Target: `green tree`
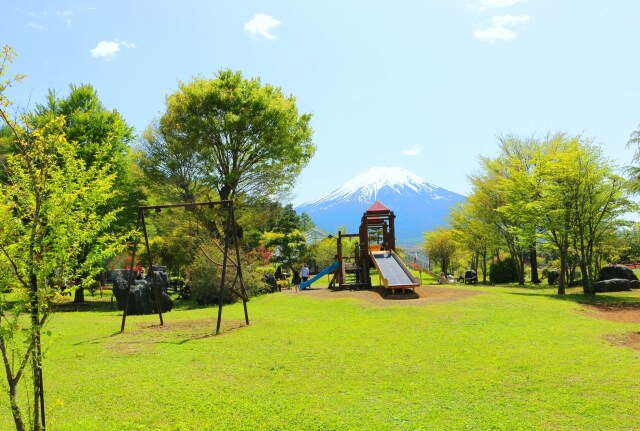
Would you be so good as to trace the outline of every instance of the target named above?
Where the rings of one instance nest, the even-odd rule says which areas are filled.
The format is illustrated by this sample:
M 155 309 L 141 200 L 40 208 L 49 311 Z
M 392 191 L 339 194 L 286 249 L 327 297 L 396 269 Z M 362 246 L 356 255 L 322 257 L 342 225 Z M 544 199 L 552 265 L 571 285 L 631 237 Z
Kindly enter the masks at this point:
M 512 137 L 507 137 L 500 140 L 500 155 L 495 159 L 484 157 L 480 158 L 482 171 L 470 177 L 473 187 L 468 200 L 477 209 L 477 213 L 480 219 L 501 234 L 516 265 L 519 284 L 524 284 L 525 264 L 525 254 L 530 253 L 533 246 L 536 242 L 537 203 L 535 197 L 536 191 L 531 180 L 531 154 L 536 150 L 534 141 L 522 141 Z
M 98 271 L 98 264 L 124 244 L 108 232 L 108 227 L 116 218 L 116 210 L 97 216 L 95 210 L 113 195 L 115 176 L 110 170 L 110 166 L 88 166 L 79 155 L 79 145 L 67 140 L 62 130 L 64 119 L 59 116 L 38 124 L 30 123 L 28 116 L 15 120 L 6 112 L 11 103 L 4 94 L 5 89 L 17 80 L 13 78 L 0 81 L 0 119 L 13 135 L 14 150 L 5 156 L 5 176 L 0 183 L 0 265 L 18 291 L 18 300 L 12 304 L 0 301 L 0 352 L 4 366 L 12 415 L 17 431 L 27 430 L 24 411 L 29 411 L 29 427 L 35 431 L 44 428 L 43 355 L 40 339 L 58 286 L 81 275 L 91 275 Z M 32 399 L 26 408 L 20 405 L 22 399 L 18 394 L 18 386 L 27 369 L 32 373 Z M 10 47 L 4 47 L 0 59 L 0 80 L 6 73 L 6 69 L 16 54 Z M 88 243 L 99 243 L 80 262 L 78 250 L 84 249 Z M 25 331 L 21 330 L 25 323 L 25 316 L 28 323 Z
M 240 72 L 221 70 L 214 79 L 194 78 L 190 83 L 180 83 L 177 91 L 166 98 L 166 111 L 159 120 L 146 129 L 142 143 L 144 155 L 143 168 L 150 178 L 171 186 L 185 201 L 192 201 L 202 189 L 212 188 L 222 200 L 233 199 L 240 194 L 257 198 L 285 193 L 292 189 L 299 174 L 314 154 L 315 148 L 311 141 L 310 114 L 299 114 L 294 96 L 285 97 L 280 88 L 261 84 L 260 79 L 244 79 Z
M 574 160 L 576 168 L 580 173 L 580 187 L 576 207 L 576 215 L 574 222 L 576 249 L 580 259 L 583 287 L 585 293 L 592 293 L 592 283 L 598 270 L 595 256 L 606 248 L 606 244 L 619 228 L 626 224 L 622 219 L 623 214 L 633 208 L 627 194 L 628 189 L 626 180 L 620 176 L 614 173 L 612 162 L 603 157 L 601 149 L 586 141 L 581 140 L 577 156 Z
M 568 267 L 570 247 L 573 241 L 573 223 L 576 217 L 577 207 L 576 203 L 579 198 L 580 188 L 580 172 L 573 163 L 578 154 L 578 140 L 574 138 L 568 138 L 560 134 L 550 138 L 545 145 L 544 151 L 540 152 L 536 174 L 540 179 L 540 200 L 543 231 L 545 236 L 557 249 L 560 265 L 560 275 L 558 283 L 558 294 L 564 294 L 567 282 L 566 277 Z
M 623 252 L 624 258 L 622 259 L 636 262 L 640 260 L 640 223 L 636 222 L 620 233 L 620 235 L 623 239 L 625 248 Z
M 467 250 L 471 254 L 470 267 L 479 275 L 479 266 L 482 266 L 483 283 L 486 283 L 488 274 L 487 263 L 491 250 L 497 249 L 502 244 L 499 233 L 495 230 L 494 226 L 485 222 L 478 214 L 478 209 L 469 200 L 454 209 L 450 214 L 450 225 L 453 238 L 460 247 Z
M 451 261 L 456 251 L 456 245 L 453 239 L 451 230 L 442 228 L 437 228 L 436 230 L 425 234 L 423 246 L 424 251 L 426 252 L 433 261 L 439 262 L 441 271 L 445 273 L 449 273 Z
M 300 216 L 300 221 L 301 229 L 305 232 L 312 228 L 317 227 L 316 226 L 311 217 L 305 212 L 303 212 Z
M 630 137 L 627 143 L 627 148 L 631 147 L 635 149 L 632 161 L 636 164 L 634 165 L 627 166 L 626 170 L 629 175 L 629 179 L 630 181 L 629 185 L 630 189 L 636 193 L 640 193 L 640 129 L 639 129 L 631 133 Z
M 290 203 L 283 208 L 275 223 L 273 230 L 265 233 L 266 245 L 269 248 L 274 248 L 276 252 L 273 258 L 274 261 L 281 264 L 286 268 L 293 270 L 305 255 L 307 248 L 305 238 L 300 229 L 300 218 L 295 211 Z
M 137 215 L 137 207 L 145 197 L 139 180 L 133 172 L 134 166 L 129 148 L 134 139 L 133 128 L 128 125 L 116 110 L 107 110 L 99 99 L 96 90 L 90 85 L 84 84 L 79 86 L 71 85 L 69 94 L 61 99 L 50 89 L 45 105 L 38 104 L 29 121 L 38 127 L 56 123 L 51 121 L 56 118 L 63 118 L 60 133 L 64 133 L 66 139 L 77 145 L 77 153 L 88 169 L 96 168 L 114 177 L 113 193 L 94 209 L 98 218 L 119 208 L 124 208 L 108 229 L 113 234 L 127 232 L 135 222 Z M 94 247 L 101 247 L 95 243 L 86 243 L 83 249 L 78 250 L 78 259 L 81 263 Z M 74 302 L 84 302 L 84 289 L 80 287 L 75 292 Z

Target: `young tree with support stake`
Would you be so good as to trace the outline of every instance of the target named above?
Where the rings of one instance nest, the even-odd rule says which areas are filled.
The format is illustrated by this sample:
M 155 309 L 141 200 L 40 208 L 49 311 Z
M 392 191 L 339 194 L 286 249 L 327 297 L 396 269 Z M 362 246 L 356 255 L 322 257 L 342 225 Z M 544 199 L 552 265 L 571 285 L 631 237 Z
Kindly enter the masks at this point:
M 54 299 L 62 286 L 82 275 L 86 277 L 82 282 L 90 282 L 89 276 L 99 271 L 99 263 L 124 244 L 123 239 L 107 233 L 109 225 L 115 220 L 117 208 L 98 217 L 95 211 L 114 194 L 114 177 L 107 166 L 89 166 L 79 157 L 77 144 L 67 140 L 62 130 L 64 118 L 56 117 L 35 126 L 26 115 L 16 120 L 7 112 L 12 103 L 4 94 L 4 90 L 22 77 L 4 78 L 7 67 L 15 56 L 14 50 L 5 45 L 0 56 L 0 118 L 11 136 L 11 147 L 2 166 L 2 180 L 0 184 L 0 264 L 10 275 L 11 286 L 20 294 L 17 302 L 9 304 L 0 299 L 0 352 L 7 380 L 10 406 L 17 430 L 44 430 L 46 426 L 44 396 L 42 334 Z M 29 406 L 21 406 L 21 399 L 18 395 L 18 385 L 26 372 L 32 372 L 32 400 Z M 80 263 L 78 251 L 95 241 L 99 244 Z M 25 418 L 25 410 L 30 416 Z

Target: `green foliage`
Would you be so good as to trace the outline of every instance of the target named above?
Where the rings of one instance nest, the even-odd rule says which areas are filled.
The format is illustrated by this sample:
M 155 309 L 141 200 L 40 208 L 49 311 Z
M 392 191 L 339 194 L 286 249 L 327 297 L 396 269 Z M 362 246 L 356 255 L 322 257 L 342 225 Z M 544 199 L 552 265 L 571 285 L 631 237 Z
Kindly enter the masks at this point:
M 192 298 L 200 305 L 211 304 L 217 304 L 219 300 L 219 292 L 221 280 L 221 267 L 215 263 L 211 262 L 207 256 L 216 260 L 216 263 L 222 263 L 222 253 L 212 247 L 206 247 L 207 257 L 202 253 L 198 253 L 190 268 L 189 280 Z M 225 303 L 231 303 L 235 301 L 235 297 L 226 289 L 224 300 Z M 229 276 L 228 273 L 225 278 Z
M 299 115 L 294 97 L 285 97 L 280 89 L 267 84 L 263 86 L 259 79 L 244 79 L 239 71 L 221 70 L 213 80 L 197 77 L 188 83 L 180 83 L 178 91 L 168 96 L 166 101 L 167 109 L 158 122 L 148 127 L 144 134 L 143 145 L 145 156 L 141 164 L 150 178 L 173 188 L 183 201 L 192 201 L 207 188 L 212 189 L 223 199 L 235 199 L 237 195 L 262 197 L 290 191 L 302 169 L 314 154 L 315 148 L 311 142 L 310 114 Z
M 423 248 L 433 261 L 438 262 L 442 272 L 448 273 L 452 269 L 451 265 L 456 249 L 456 245 L 453 239 L 451 230 L 439 228 L 434 231 L 425 234 L 425 240 L 423 244 Z
M 17 119 L 11 118 L 5 108 L 11 104 L 0 90 L 0 120 L 12 132 L 10 151 L 6 153 L 0 185 L 0 267 L 9 284 L 16 287 L 18 300 L 10 306 L 0 299 L 0 346 L 16 430 L 26 429 L 17 389 L 25 368 L 32 372 L 32 402 L 28 404 L 29 420 L 34 430 L 40 429 L 42 359 L 41 336 L 53 301 L 61 287 L 80 279 L 83 286 L 87 287 L 105 259 L 124 247 L 126 235 L 117 235 L 109 229 L 119 211 L 115 208 L 97 213 L 114 194 L 115 175 L 108 163 L 88 164 L 80 155 L 80 147 L 77 141 L 69 141 L 63 131 L 64 117 L 52 116 L 46 119 L 26 116 Z M 0 79 L 6 73 L 5 68 L 14 56 L 13 52 L 5 47 L 0 65 Z M 17 336 L 20 328 L 25 328 L 26 337 Z M 1 90 L 5 89 L 10 81 L 5 80 Z
M 219 292 L 221 281 L 223 256 L 219 249 L 210 245 L 201 247 L 188 271 L 188 277 L 191 288 L 192 297 L 199 305 L 218 304 L 219 300 Z M 264 268 L 257 267 L 257 263 L 249 264 L 243 257 L 241 263 L 243 283 L 248 296 L 252 297 L 257 296 L 266 292 L 266 285 L 262 280 Z M 224 303 L 228 304 L 236 302 L 240 299 L 231 292 L 231 288 L 241 292 L 240 284 L 236 268 L 232 261 L 228 261 L 227 272 L 225 276 L 225 290 Z
M 619 240 L 623 240 L 625 249 L 623 251 L 623 260 L 640 261 L 640 223 L 633 223 L 629 228 L 622 231 Z
M 490 266 L 489 272 L 490 282 L 494 284 L 511 283 L 518 282 L 519 278 L 518 270 L 514 258 L 508 257 L 498 262 L 492 263 Z
M 300 218 L 294 210 L 292 205 L 290 204 L 283 208 L 274 224 L 273 231 L 265 233 L 266 247 L 276 249 L 272 261 L 280 264 L 289 269 L 296 267 L 306 255 L 307 249 L 307 245 L 304 236 L 300 230 Z
M 500 153 L 497 158 L 481 158 L 482 171 L 472 177 L 473 191 L 469 197 L 470 215 L 499 232 L 517 266 L 520 284 L 524 283 L 525 268 L 524 257 L 536 248 L 552 244 L 556 249 L 561 268 L 567 268 L 575 262 L 580 266 L 584 285 L 589 286 L 598 268 L 616 253 L 615 231 L 626 223 L 621 219 L 624 212 L 634 208 L 627 196 L 625 180 L 615 173 L 611 162 L 603 157 L 601 149 L 580 136 L 572 137 L 559 133 L 542 139 L 523 140 L 511 136 L 500 139 Z M 461 213 L 454 227 L 462 232 L 473 232 Z M 557 293 L 564 293 L 566 281 L 562 270 Z
M 326 238 L 313 245 L 310 248 L 310 254 L 313 261 L 318 265 L 319 269 L 325 268 L 335 261 L 337 252 L 336 238 Z
M 98 214 L 107 213 L 116 208 L 125 208 L 112 224 L 111 229 L 120 232 L 130 229 L 136 218 L 136 208 L 144 198 L 141 184 L 133 172 L 132 156 L 129 149 L 134 140 L 134 129 L 127 124 L 118 111 L 106 109 L 100 100 L 96 91 L 90 84 L 71 85 L 69 94 L 61 99 L 54 91 L 50 90 L 46 103 L 37 105 L 35 111 L 30 117 L 30 121 L 37 125 L 41 125 L 57 117 L 64 118 L 60 131 L 64 133 L 68 141 L 74 142 L 77 146 L 78 155 L 85 163 L 88 168 L 99 166 L 105 174 L 113 175 L 114 183 L 114 193 L 96 210 Z

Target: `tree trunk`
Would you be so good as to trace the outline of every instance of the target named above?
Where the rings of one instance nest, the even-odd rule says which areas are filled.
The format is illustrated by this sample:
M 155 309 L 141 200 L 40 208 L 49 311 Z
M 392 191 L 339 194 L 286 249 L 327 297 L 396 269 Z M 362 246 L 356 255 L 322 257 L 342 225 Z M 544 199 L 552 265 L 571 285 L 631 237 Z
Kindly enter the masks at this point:
M 482 265 L 483 275 L 483 284 L 487 284 L 487 253 L 487 247 L 484 247 L 482 255 L 483 257 Z
M 22 414 L 18 404 L 17 395 L 16 384 L 15 382 L 10 385 L 9 391 L 10 399 L 10 403 L 14 421 L 17 431 L 26 431 L 25 425 L 22 418 Z
M 521 253 L 516 260 L 518 268 L 517 267 L 518 273 L 518 284 L 520 285 L 524 285 L 525 283 L 525 278 L 524 259 Z
M 583 293 L 587 295 L 591 295 L 594 294 L 591 281 L 589 275 L 587 264 L 585 262 L 581 262 L 582 280 Z
M 530 254 L 531 276 L 531 282 L 534 284 L 539 284 L 542 282 L 539 278 L 538 272 L 537 255 L 537 251 L 535 246 L 532 246 L 530 250 Z
M 566 277 L 565 279 L 566 271 L 566 262 L 567 258 L 565 250 L 560 250 L 560 264 L 558 292 L 556 292 L 560 295 L 565 295 L 565 285 Z
M 42 386 L 42 367 L 40 343 L 40 335 L 41 331 L 40 324 L 40 311 L 38 305 L 38 283 L 36 274 L 32 271 L 30 275 L 31 301 L 31 336 L 34 347 L 31 352 L 31 363 L 33 374 L 33 431 L 40 431 L 40 416 L 43 399 Z
M 85 302 L 84 289 L 85 288 L 82 285 L 78 286 L 74 292 L 74 303 L 81 303 Z

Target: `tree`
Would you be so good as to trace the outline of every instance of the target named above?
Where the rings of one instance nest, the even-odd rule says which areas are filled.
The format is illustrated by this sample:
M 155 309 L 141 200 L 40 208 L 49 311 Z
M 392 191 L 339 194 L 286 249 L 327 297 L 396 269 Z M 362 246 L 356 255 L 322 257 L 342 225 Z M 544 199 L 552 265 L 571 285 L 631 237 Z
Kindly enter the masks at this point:
M 192 201 L 203 188 L 212 188 L 223 201 L 243 194 L 255 198 L 285 193 L 291 190 L 299 174 L 314 154 L 315 148 L 311 141 L 310 114 L 299 114 L 294 96 L 285 97 L 280 88 L 261 84 L 260 79 L 244 79 L 239 71 L 223 70 L 217 73 L 215 79 L 195 78 L 190 83 L 180 83 L 178 91 L 168 96 L 166 102 L 166 111 L 160 119 L 146 129 L 142 143 L 145 158 L 142 165 L 149 177 L 170 186 L 180 194 L 183 200 Z
M 285 206 L 276 220 L 273 230 L 265 233 L 266 243 L 267 247 L 276 249 L 276 253 L 272 259 L 290 269 L 293 270 L 306 253 L 307 249 L 305 238 L 300 229 L 300 218 L 294 210 L 292 204 Z
M 43 357 L 41 338 L 51 305 L 59 286 L 82 275 L 90 275 L 98 271 L 98 264 L 122 245 L 112 234 L 108 234 L 108 227 L 116 218 L 116 209 L 97 218 L 95 210 L 113 195 L 115 176 L 110 170 L 110 166 L 88 166 L 79 155 L 80 151 L 78 144 L 67 140 L 62 130 L 64 119 L 59 116 L 38 124 L 30 123 L 29 115 L 14 120 L 6 110 L 12 103 L 4 94 L 4 90 L 15 82 L 17 78 L 0 81 L 0 119 L 11 132 L 14 150 L 5 155 L 4 177 L 0 184 L 0 265 L 20 294 L 16 304 L 0 303 L 0 351 L 7 380 L 10 405 L 16 429 L 20 431 L 27 430 L 17 386 L 28 369 L 32 374 L 32 401 L 28 407 L 30 428 L 36 430 L 44 429 L 44 386 L 42 377 Z M 0 79 L 16 54 L 10 47 L 4 46 L 0 60 Z M 88 243 L 97 243 L 81 262 L 78 251 L 85 248 Z M 20 328 L 25 322 L 25 314 L 28 318 L 26 336 Z
M 451 231 L 443 228 L 438 228 L 434 231 L 426 233 L 423 245 L 425 252 L 429 255 L 431 259 L 440 263 L 441 272 L 448 273 L 451 261 L 456 251 L 455 243 L 453 240 Z
M 467 250 L 472 256 L 470 264 L 472 269 L 479 275 L 478 266 L 482 265 L 483 283 L 487 284 L 487 262 L 490 251 L 498 248 L 501 243 L 499 232 L 496 232 L 494 226 L 485 222 L 478 214 L 478 210 L 471 201 L 466 201 L 454 209 L 450 214 L 450 224 L 453 239 L 463 248 Z
M 592 286 L 594 275 L 597 271 L 594 265 L 594 256 L 624 223 L 621 219 L 622 215 L 634 206 L 627 197 L 627 183 L 621 176 L 614 174 L 612 163 L 603 157 L 601 149 L 588 142 L 580 142 L 579 155 L 574 161 L 580 173 L 580 188 L 578 198 L 576 202 L 576 216 L 574 222 L 576 249 L 580 257 L 582 278 L 584 293 L 593 293 Z
M 581 173 L 573 163 L 578 154 L 578 142 L 575 138 L 567 139 L 564 135 L 560 134 L 553 137 L 546 142 L 544 151 L 540 153 L 536 174 L 540 179 L 540 195 L 541 213 L 544 219 L 542 224 L 545 237 L 557 248 L 560 262 L 560 274 L 558 284 L 558 294 L 565 294 L 569 249 L 572 243 L 573 223 L 576 217 L 577 207 L 576 203 L 579 198 Z
M 108 111 L 99 99 L 96 91 L 91 85 L 83 84 L 78 86 L 71 85 L 68 97 L 58 98 L 54 91 L 50 90 L 45 104 L 38 104 L 28 121 L 38 127 L 48 124 L 55 124 L 54 119 L 63 118 L 59 132 L 64 134 L 67 140 L 77 145 L 77 153 L 89 170 L 95 167 L 114 177 L 114 193 L 100 205 L 94 208 L 97 217 L 113 212 L 116 208 L 125 208 L 107 229 L 116 235 L 128 231 L 136 219 L 137 207 L 144 198 L 142 188 L 132 171 L 134 167 L 129 147 L 133 140 L 133 128 L 128 125 L 116 110 Z M 101 246 L 94 243 L 86 243 L 84 248 L 78 251 L 78 259 L 81 263 L 87 255 L 92 252 L 92 248 Z M 74 302 L 84 302 L 84 289 L 80 287 L 75 292 Z
M 622 231 L 620 235 L 622 240 L 624 241 L 625 250 L 623 251 L 624 255 L 624 260 L 629 260 L 635 262 L 640 261 L 640 223 L 637 222 L 632 224 L 629 228 Z
M 531 178 L 531 158 L 535 151 L 535 141 L 522 141 L 513 137 L 505 137 L 500 140 L 500 155 L 494 159 L 484 157 L 480 158 L 483 171 L 470 177 L 473 187 L 469 200 L 477 210 L 477 214 L 483 222 L 490 225 L 501 234 L 515 263 L 519 275 L 518 280 L 519 284 L 524 284 L 525 264 L 525 253 L 531 253 L 531 249 L 535 247 L 537 235 L 537 203 L 535 197 L 536 190 Z
M 627 143 L 627 148 L 631 147 L 635 147 L 635 151 L 633 156 L 632 161 L 637 164 L 634 166 L 627 166 L 626 170 L 629 175 L 629 185 L 630 189 L 636 193 L 640 193 L 640 129 L 631 133 L 630 137 Z

